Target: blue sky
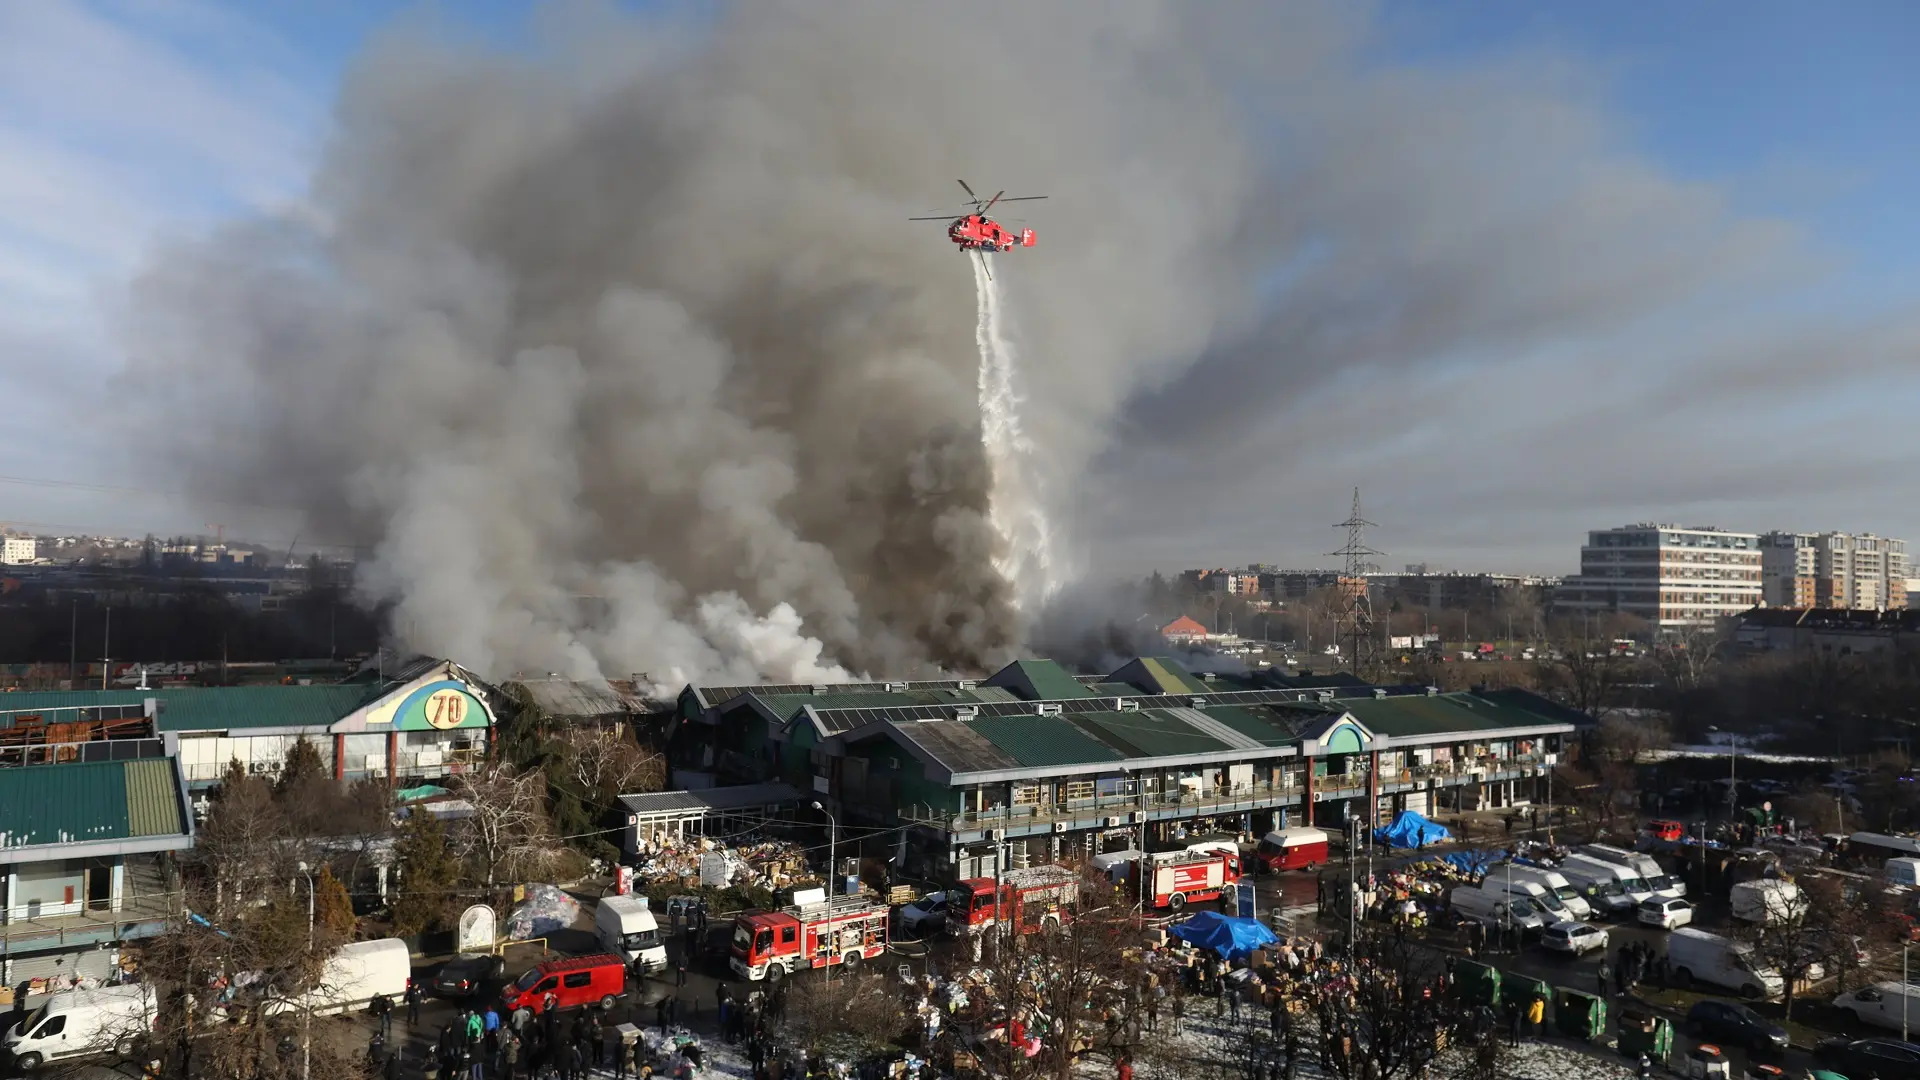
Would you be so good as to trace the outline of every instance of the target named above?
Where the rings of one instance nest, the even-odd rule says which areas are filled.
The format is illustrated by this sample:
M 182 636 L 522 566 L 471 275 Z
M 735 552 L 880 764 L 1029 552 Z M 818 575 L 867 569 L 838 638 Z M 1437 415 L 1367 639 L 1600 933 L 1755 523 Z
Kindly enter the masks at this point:
M 16 424 L 4 476 L 114 484 L 120 474 L 91 431 L 110 421 L 116 356 L 112 323 L 115 292 L 161 237 L 194 232 L 233 214 L 300 207 L 340 74 L 370 34 L 401 16 L 452 20 L 491 41 L 512 45 L 527 33 L 530 5 L 502 0 L 430 6 L 383 2 L 242 4 L 194 0 L 0 1 L 0 364 L 26 419 Z M 1805 302 L 1820 307 L 1885 306 L 1912 297 L 1920 272 L 1920 150 L 1907 132 L 1920 111 L 1920 6 L 1887 0 L 1831 5 L 1754 5 L 1715 0 L 1679 5 L 1394 2 L 1377 10 L 1377 63 L 1457 68 L 1500 63 L 1536 63 L 1603 103 L 1620 139 L 1673 175 L 1718 186 L 1746 213 L 1789 221 L 1809 233 L 1838 268 Z M 0 483 L 0 520 L 48 531 L 197 529 L 202 522 L 163 492 L 145 496 Z M 1870 392 L 1920 405 L 1920 392 L 1903 380 Z

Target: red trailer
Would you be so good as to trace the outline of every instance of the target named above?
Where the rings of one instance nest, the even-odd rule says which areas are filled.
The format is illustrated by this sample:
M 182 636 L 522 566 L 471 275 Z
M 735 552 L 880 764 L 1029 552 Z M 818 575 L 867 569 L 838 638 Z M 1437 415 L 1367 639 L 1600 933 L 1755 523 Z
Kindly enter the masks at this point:
M 1061 867 L 1049 865 L 1003 872 L 999 880 L 999 901 L 995 901 L 995 878 L 977 878 L 960 881 L 952 892 L 949 904 L 950 922 L 966 932 L 977 932 L 1004 920 L 1024 933 L 1051 926 L 1056 927 L 1071 921 L 1072 911 L 1079 898 L 1080 882 L 1077 873 Z
M 886 905 L 858 897 L 840 897 L 772 912 L 752 913 L 736 917 L 730 953 L 730 968 L 748 980 L 777 979 L 806 967 L 823 968 L 837 964 L 853 969 L 866 960 L 879 959 L 885 952 L 890 909 Z
M 1148 856 L 1149 873 L 1144 880 L 1145 886 L 1151 889 L 1149 906 L 1180 911 L 1188 902 L 1217 899 L 1237 882 L 1240 876 L 1238 855 L 1218 849 L 1203 851 L 1168 852 Z

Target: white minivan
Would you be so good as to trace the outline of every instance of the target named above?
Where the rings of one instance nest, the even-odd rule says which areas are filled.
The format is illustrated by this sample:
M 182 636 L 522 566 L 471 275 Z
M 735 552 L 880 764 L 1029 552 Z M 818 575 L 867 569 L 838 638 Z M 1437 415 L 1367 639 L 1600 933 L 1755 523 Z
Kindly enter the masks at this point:
M 1489 874 L 1497 872 L 1504 876 L 1510 875 L 1513 881 L 1529 881 L 1539 884 L 1553 893 L 1562 903 L 1570 917 L 1576 920 L 1584 920 L 1592 917 L 1593 909 L 1586 897 L 1561 874 L 1545 868 L 1514 863 L 1509 866 L 1500 866 L 1490 870 Z
M 87 990 L 83 989 L 55 994 L 5 1034 L 5 1045 L 21 1072 L 33 1072 L 45 1063 L 89 1055 L 115 1052 L 130 1056 L 139 1040 L 151 1032 L 157 1013 L 156 999 L 151 985 L 131 984 Z
M 1541 910 L 1530 901 L 1523 897 L 1491 893 L 1474 886 L 1462 886 L 1454 889 L 1449 896 L 1449 906 L 1460 917 L 1495 928 L 1514 927 L 1523 932 L 1543 930 L 1548 921 Z
M 1882 1027 L 1897 1031 L 1905 1027 L 1920 1027 L 1920 987 L 1891 981 L 1877 983 L 1838 995 L 1833 1001 L 1834 1008 L 1842 1012 L 1851 1014 L 1858 1022 Z

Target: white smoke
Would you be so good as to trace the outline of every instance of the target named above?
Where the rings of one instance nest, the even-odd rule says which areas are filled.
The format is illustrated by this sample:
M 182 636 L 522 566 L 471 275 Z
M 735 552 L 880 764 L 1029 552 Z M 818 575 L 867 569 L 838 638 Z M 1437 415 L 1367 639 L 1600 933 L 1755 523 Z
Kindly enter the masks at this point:
M 976 339 L 979 351 L 978 393 L 983 445 L 990 471 L 989 520 L 1002 542 L 1002 550 L 992 563 L 1013 589 L 1013 603 L 1028 612 L 1045 603 L 1060 587 L 1055 570 L 1054 537 L 1043 488 L 1043 480 L 1034 460 L 1033 443 L 1023 433 L 1021 412 L 1025 399 L 1018 384 L 1017 355 L 1004 330 L 999 280 L 992 276 L 984 253 L 970 253 L 976 287 L 978 316 Z

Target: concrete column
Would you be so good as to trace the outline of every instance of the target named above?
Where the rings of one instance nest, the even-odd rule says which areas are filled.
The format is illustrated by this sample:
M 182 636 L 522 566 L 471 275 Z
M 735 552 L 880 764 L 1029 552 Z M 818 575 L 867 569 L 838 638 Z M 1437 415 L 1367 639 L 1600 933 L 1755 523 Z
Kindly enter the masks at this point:
M 13 913 L 16 902 L 17 866 L 8 866 L 4 868 L 5 878 L 5 909 L 0 911 L 0 925 L 13 921 Z
M 396 786 L 396 771 L 398 748 L 398 732 L 390 729 L 387 733 L 386 747 L 387 763 L 386 773 L 387 781 L 390 790 Z

